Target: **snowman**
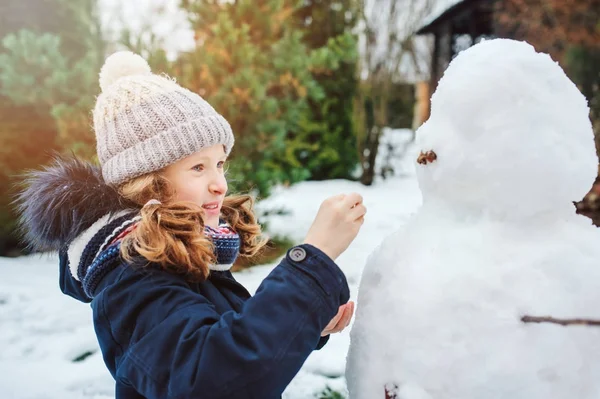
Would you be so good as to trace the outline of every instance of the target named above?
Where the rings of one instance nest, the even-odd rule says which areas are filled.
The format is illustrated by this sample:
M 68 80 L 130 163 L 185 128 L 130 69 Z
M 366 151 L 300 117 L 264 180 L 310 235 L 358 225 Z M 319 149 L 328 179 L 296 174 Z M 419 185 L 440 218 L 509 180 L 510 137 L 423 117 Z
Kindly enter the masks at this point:
M 346 373 L 351 399 L 600 399 L 600 327 L 592 324 L 600 318 L 600 233 L 587 218 L 576 214 L 573 201 L 581 199 L 591 186 L 598 168 L 587 102 L 557 63 L 525 42 L 497 39 L 483 42 L 460 53 L 445 72 L 431 101 L 431 118 L 417 131 L 417 144 L 422 152 L 415 166 L 424 204 L 403 228 L 385 239 L 368 259 L 360 285 Z

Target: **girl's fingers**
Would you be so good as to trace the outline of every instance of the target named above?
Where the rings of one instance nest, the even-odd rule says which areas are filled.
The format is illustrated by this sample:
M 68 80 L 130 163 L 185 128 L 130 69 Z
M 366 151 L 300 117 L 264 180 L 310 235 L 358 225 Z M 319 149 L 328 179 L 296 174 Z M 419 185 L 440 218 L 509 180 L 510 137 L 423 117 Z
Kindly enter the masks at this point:
M 344 313 L 342 317 L 334 328 L 335 332 L 339 332 L 343 330 L 349 323 L 351 319 L 353 311 L 352 309 L 352 305 L 349 301 L 349 303 L 345 305 Z
M 346 305 L 342 305 L 339 309 L 337 314 L 336 315 L 328 324 L 325 329 L 326 330 L 330 330 L 334 328 L 338 324 L 344 313 L 345 308 L 343 307 Z
M 350 304 L 350 309 L 351 307 L 349 314 L 350 312 L 350 315 L 348 319 L 348 321 L 344 328 L 348 327 L 352 319 L 355 308 L 355 306 L 354 302 L 349 302 Z
M 354 192 L 346 195 L 343 200 L 344 200 L 344 208 L 347 209 L 352 209 L 363 202 L 363 196 L 359 194 Z
M 346 328 L 349 325 L 353 315 L 354 307 L 353 302 L 349 302 L 347 305 L 345 313 L 340 323 L 342 329 Z M 343 320 L 343 324 L 341 323 Z
M 323 331 L 322 336 L 328 335 L 328 334 L 340 332 L 347 327 L 350 323 L 354 312 L 355 306 L 354 302 L 350 301 L 346 304 L 339 307 L 338 313 L 331 321 Z
M 361 204 L 359 204 L 350 211 L 350 213 L 352 220 L 358 221 L 359 219 L 364 218 L 365 215 L 367 211 L 365 205 Z

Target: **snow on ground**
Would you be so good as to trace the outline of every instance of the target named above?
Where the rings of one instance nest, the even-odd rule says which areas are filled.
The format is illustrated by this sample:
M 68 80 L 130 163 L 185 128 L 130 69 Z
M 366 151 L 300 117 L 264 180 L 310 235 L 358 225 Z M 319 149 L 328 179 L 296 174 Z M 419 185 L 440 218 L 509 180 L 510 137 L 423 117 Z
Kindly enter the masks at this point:
M 106 399 L 114 397 L 114 382 L 104 365 L 93 330 L 90 305 L 80 303 L 62 294 L 58 286 L 58 261 L 55 255 L 37 255 L 13 259 L 0 258 L 0 386 L 0 399 Z M 338 258 L 338 263 L 346 274 L 350 285 L 352 301 L 356 299 L 361 272 L 368 256 L 383 239 L 401 226 L 422 202 L 414 173 L 415 147 L 405 145 L 413 133 L 405 130 L 388 130 L 382 140 L 382 161 L 390 148 L 386 143 L 391 143 L 395 151 L 390 160 L 395 171 L 394 176 L 385 180 L 378 179 L 372 187 L 366 187 L 356 182 L 339 180 L 318 182 L 303 182 L 288 188 L 277 188 L 272 196 L 257 205 L 259 212 L 282 208 L 288 210 L 285 214 L 267 216 L 269 234 L 287 236 L 301 244 L 323 199 L 333 195 L 355 191 L 363 195 L 368 211 L 363 228 L 348 250 Z M 284 394 L 285 399 L 299 399 L 312 398 L 327 387 L 346 394 L 344 374 L 350 327 L 341 333 L 334 335 L 322 350 L 313 352 Z M 236 278 L 253 293 L 275 264 L 254 267 L 235 274 Z M 73 360 L 87 353 L 88 357 L 80 361 Z

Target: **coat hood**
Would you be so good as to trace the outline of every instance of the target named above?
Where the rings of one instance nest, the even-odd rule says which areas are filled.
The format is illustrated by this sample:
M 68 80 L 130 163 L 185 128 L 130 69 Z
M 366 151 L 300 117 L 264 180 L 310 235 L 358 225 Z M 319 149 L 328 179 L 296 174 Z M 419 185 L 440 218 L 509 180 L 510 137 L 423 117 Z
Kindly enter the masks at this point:
M 22 189 L 17 196 L 16 205 L 19 216 L 19 226 L 24 241 L 31 251 L 58 251 L 66 248 L 80 234 L 105 215 L 114 213 L 127 209 L 127 205 L 114 188 L 105 183 L 99 167 L 75 158 L 68 159 L 57 157 L 50 165 L 41 170 L 32 171 L 25 175 Z
M 58 251 L 60 255 L 60 284 L 63 292 L 85 302 L 89 301 L 89 291 L 85 293 L 85 277 L 94 262 L 113 260 L 101 255 L 108 247 L 114 238 L 136 221 L 138 212 L 133 205 L 126 202 L 113 187 L 104 182 L 100 168 L 87 162 L 74 158 L 68 159 L 57 157 L 50 165 L 40 170 L 30 172 L 24 177 L 23 186 L 16 199 L 16 207 L 19 214 L 19 226 L 23 240 L 31 251 Z

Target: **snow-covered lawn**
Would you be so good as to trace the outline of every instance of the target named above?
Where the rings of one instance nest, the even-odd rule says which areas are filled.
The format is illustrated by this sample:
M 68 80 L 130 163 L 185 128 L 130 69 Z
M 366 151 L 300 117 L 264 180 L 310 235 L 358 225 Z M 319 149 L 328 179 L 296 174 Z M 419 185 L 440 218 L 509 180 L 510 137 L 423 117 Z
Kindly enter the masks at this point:
M 58 261 L 55 255 L 38 255 L 12 259 L 0 257 L 0 399 L 79 399 L 84 398 L 105 399 L 114 397 L 114 382 L 105 367 L 94 334 L 89 306 L 63 295 L 58 288 Z M 421 203 L 421 197 L 414 174 L 415 151 L 410 149 L 404 158 L 392 157 L 397 175 L 368 187 L 349 181 L 304 182 L 289 188 L 278 188 L 272 196 L 258 204 L 259 211 L 284 208 L 290 213 L 268 216 L 269 234 L 287 236 L 299 244 L 308 230 L 322 200 L 332 195 L 355 191 L 362 194 L 368 211 L 362 230 L 348 250 L 337 261 L 347 276 L 351 290 L 352 300 L 356 300 L 357 290 L 362 269 L 368 256 L 383 238 L 399 228 Z M 313 353 L 285 392 L 284 397 L 291 399 L 312 398 L 327 387 L 345 393 L 346 385 L 344 375 L 350 328 L 332 337 L 326 347 Z M 235 277 L 253 293 L 275 264 L 257 266 L 237 273 Z M 386 149 L 385 142 L 401 143 L 409 136 L 406 131 L 389 131 L 382 144 L 382 152 Z M 80 361 L 73 360 L 86 353 L 91 354 Z

